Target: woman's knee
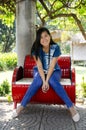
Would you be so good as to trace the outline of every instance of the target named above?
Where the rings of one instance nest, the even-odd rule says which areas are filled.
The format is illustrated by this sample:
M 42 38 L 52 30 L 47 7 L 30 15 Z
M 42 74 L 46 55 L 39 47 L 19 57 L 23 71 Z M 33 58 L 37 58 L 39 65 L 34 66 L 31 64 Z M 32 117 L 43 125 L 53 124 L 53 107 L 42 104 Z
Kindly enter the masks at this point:
M 60 82 L 61 77 L 61 73 L 59 71 L 55 71 L 55 73 L 54 71 L 49 80 L 50 85 L 51 84 L 52 84 L 56 82 Z
M 38 72 L 37 75 L 34 77 L 33 82 L 35 85 L 40 86 L 41 86 L 43 82 Z
M 57 83 L 57 78 L 53 76 L 51 76 L 48 82 L 51 86 L 51 87 L 55 86 L 56 81 Z

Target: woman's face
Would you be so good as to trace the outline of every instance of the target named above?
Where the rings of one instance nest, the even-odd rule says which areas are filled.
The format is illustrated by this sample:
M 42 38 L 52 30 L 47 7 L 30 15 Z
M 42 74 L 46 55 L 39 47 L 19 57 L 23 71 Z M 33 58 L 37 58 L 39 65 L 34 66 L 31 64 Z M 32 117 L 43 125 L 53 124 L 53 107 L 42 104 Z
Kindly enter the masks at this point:
M 40 42 L 43 47 L 49 47 L 50 41 L 50 36 L 46 31 L 42 33 L 41 36 Z

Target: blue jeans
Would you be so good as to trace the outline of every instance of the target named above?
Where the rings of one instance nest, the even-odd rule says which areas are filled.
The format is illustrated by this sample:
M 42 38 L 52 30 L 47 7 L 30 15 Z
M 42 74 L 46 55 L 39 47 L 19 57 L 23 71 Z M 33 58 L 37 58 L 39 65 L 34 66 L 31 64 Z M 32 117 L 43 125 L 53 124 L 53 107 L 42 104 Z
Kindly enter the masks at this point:
M 73 106 L 73 104 L 67 94 L 63 87 L 60 83 L 61 75 L 61 71 L 59 70 L 57 70 L 53 72 L 49 80 L 49 83 L 50 85 L 61 99 L 62 99 L 67 106 L 69 108 Z M 25 107 L 32 97 L 37 92 L 40 87 L 42 87 L 42 85 L 43 83 L 41 78 L 37 69 L 34 69 L 34 78 L 32 83 L 28 89 L 24 97 L 23 98 L 22 102 L 21 103 L 22 106 Z

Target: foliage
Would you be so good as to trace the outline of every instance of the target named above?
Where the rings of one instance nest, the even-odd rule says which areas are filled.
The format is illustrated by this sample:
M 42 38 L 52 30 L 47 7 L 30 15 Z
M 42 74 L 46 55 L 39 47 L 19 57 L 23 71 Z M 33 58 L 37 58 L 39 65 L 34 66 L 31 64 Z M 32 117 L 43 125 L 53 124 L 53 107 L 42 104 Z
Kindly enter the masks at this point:
M 38 27 L 41 26 L 46 26 L 50 28 L 51 29 L 55 29 L 68 30 L 77 31 L 77 29 L 81 31 L 83 36 L 84 36 L 85 40 L 86 38 L 86 33 L 85 35 L 86 27 L 86 23 L 85 25 L 86 17 L 86 0 L 37 0 L 36 3 L 37 13 L 35 14 L 37 14 L 36 18 L 37 16 L 37 21 Z M 3 19 L 3 22 L 7 23 L 8 26 L 10 22 L 11 24 L 14 18 L 15 20 L 15 15 L 16 9 L 15 7 L 17 2 L 14 0 L 8 0 L 8 2 L 5 1 L 1 2 L 0 3 L 0 9 L 1 13 L 0 18 Z M 20 2 L 24 0 L 22 0 L 17 1 Z M 8 20 L 10 17 L 11 21 Z M 6 22 L 7 21 L 9 22 Z
M 86 39 L 85 31 L 86 29 L 85 18 L 86 20 L 86 10 L 85 12 L 86 4 L 86 0 L 77 0 L 79 1 L 73 0 L 57 0 L 59 1 L 55 0 L 44 0 L 46 1 L 39 0 L 37 3 L 37 13 L 41 21 L 41 26 L 48 26 L 52 28 L 50 29 L 57 28 L 55 29 L 67 30 L 71 30 L 76 31 L 77 29 L 77 24 L 80 31 L 81 31 L 85 39 Z M 56 26 L 53 26 L 54 25 Z
M 7 69 L 6 64 L 3 60 L 0 60 L 0 71 L 3 71 Z M 0 59 L 1 59 L 1 58 L 0 57 Z
M 65 16 L 61 14 L 69 14 L 73 13 L 76 14 L 77 17 L 81 20 L 82 24 L 86 27 L 85 21 L 86 15 L 86 0 L 60 0 L 56 1 L 58 0 L 37 0 L 36 3 L 37 13 L 39 17 L 37 18 L 40 22 L 40 19 L 42 23 L 46 24 L 46 22 L 52 22 L 51 20 L 52 19 L 56 20 L 54 21 L 53 22 L 58 24 L 56 25 L 59 27 L 58 25 L 63 23 L 63 24 L 65 27 L 64 23 L 68 25 L 69 22 L 69 25 L 74 24 L 75 24 L 76 27 L 76 23 L 75 23 L 73 18 L 70 16 L 65 15 Z M 10 1 L 6 3 L 4 0 L 4 2 L 0 2 L 0 10 L 2 15 L 0 15 L 1 19 L 5 19 L 5 18 L 9 19 L 8 15 L 9 16 L 11 17 L 11 21 L 14 21 L 12 17 L 14 17 L 15 20 L 16 7 L 16 3 L 15 0 L 7 0 Z M 72 27 L 73 26 L 70 26 L 70 30 Z M 18 1 L 20 2 L 23 0 Z M 63 27 L 62 28 L 63 30 Z M 74 30 L 74 27 L 73 28 Z
M 0 53 L 0 71 L 7 70 L 8 69 L 12 69 L 16 67 L 17 65 L 17 54 L 15 53 Z
M 8 94 L 7 97 L 8 102 L 11 102 L 12 100 L 12 95 Z
M 9 94 L 10 90 L 10 85 L 7 79 L 5 80 L 4 80 L 2 84 L 0 86 L 0 96 L 6 96 L 4 95 Z
M 14 49 L 16 37 L 15 36 L 15 24 L 14 22 L 13 27 L 9 27 L 6 25 L 1 23 L 3 22 L 0 20 L 0 52 L 8 52 L 12 51 L 13 47 Z
M 84 82 L 84 77 L 82 77 L 82 81 L 83 80 L 81 84 L 82 89 L 83 93 L 83 95 L 86 99 L 86 82 Z
M 15 5 L 16 5 L 14 1 L 12 0 L 8 1 L 10 2 L 4 3 L 4 1 L 0 2 L 0 52 L 8 52 L 12 51 L 13 47 L 14 49 L 15 43 L 15 38 L 16 40 L 15 35 Z
M 63 42 L 58 42 L 59 47 L 60 45 L 61 51 L 61 52 L 63 55 L 68 54 L 69 56 L 70 52 L 70 44 L 65 43 L 67 42 L 61 43 Z
M 0 19 L 2 19 L 3 23 L 4 24 L 8 26 L 8 27 L 13 26 L 13 23 L 15 19 L 15 13 L 14 15 L 15 11 L 15 5 L 16 5 L 14 1 L 12 0 L 10 0 L 10 1 L 6 3 L 0 2 Z

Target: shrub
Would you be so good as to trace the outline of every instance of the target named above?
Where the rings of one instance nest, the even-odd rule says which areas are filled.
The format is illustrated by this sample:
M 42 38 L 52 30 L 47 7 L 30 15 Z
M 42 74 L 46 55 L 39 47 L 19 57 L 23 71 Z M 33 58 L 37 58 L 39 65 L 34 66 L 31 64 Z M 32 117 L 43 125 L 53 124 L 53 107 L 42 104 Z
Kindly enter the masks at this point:
M 12 69 L 17 66 L 17 55 L 14 53 L 10 53 L 6 55 L 4 59 L 6 63 L 6 65 L 8 69 Z
M 0 56 L 0 71 L 7 70 L 8 69 L 12 69 L 16 67 L 17 65 L 17 54 L 15 53 L 1 53 Z
M 6 67 L 6 63 L 2 60 L 0 60 L 0 71 L 8 69 Z
M 86 82 L 84 82 L 84 77 L 82 77 L 82 81 L 83 80 L 81 84 L 82 89 L 83 93 L 83 96 L 86 97 Z
M 4 95 L 9 94 L 11 86 L 10 85 L 7 79 L 3 81 L 3 82 L 0 86 L 0 96 L 6 96 Z

